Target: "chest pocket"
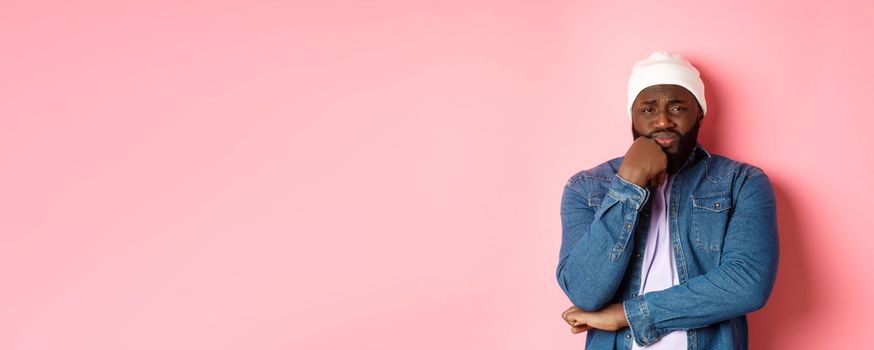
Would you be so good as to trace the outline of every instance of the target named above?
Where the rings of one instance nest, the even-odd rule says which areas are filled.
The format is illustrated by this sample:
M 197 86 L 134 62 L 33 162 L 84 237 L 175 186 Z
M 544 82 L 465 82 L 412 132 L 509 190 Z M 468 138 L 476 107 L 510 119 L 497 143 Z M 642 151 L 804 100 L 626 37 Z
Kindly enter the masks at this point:
M 708 251 L 717 252 L 721 252 L 732 206 L 730 193 L 721 192 L 699 195 L 692 195 L 692 220 L 693 238 L 697 246 L 703 248 Z

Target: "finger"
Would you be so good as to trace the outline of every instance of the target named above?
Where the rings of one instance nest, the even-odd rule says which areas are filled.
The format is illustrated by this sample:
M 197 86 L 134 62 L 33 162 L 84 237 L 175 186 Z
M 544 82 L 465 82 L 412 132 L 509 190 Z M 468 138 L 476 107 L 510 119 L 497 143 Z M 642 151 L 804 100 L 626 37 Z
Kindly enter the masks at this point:
M 588 331 L 591 327 L 587 325 L 582 325 L 580 326 L 572 326 L 571 328 L 571 332 L 574 334 L 576 334 Z
M 583 324 L 585 323 L 576 317 L 577 316 L 572 315 L 569 315 L 563 319 L 570 325 L 573 326 L 579 324 Z
M 567 320 L 573 312 L 581 310 L 575 306 L 572 306 L 566 310 L 562 313 L 562 318 L 566 320 Z
M 572 311 L 573 307 L 572 307 L 562 312 L 562 318 L 566 318 L 568 314 Z

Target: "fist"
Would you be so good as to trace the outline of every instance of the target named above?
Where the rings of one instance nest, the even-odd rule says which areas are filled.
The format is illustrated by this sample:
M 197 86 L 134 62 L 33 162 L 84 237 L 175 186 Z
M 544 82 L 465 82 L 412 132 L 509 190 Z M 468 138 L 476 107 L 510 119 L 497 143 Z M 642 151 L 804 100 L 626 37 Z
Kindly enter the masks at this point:
M 663 182 L 665 178 L 667 166 L 667 157 L 660 145 L 650 138 L 644 137 L 638 137 L 632 144 L 626 153 L 618 171 L 618 175 L 623 178 L 642 187 L 648 185 L 657 186 Z
M 621 328 L 628 326 L 628 322 L 625 316 L 624 311 L 623 304 L 619 303 L 614 303 L 600 310 L 591 312 L 580 309 L 575 306 L 570 307 L 562 313 L 562 317 L 571 327 L 571 332 L 575 334 L 587 331 L 593 328 L 610 331 L 615 331 Z
M 578 319 L 580 314 L 585 312 L 575 306 L 573 306 L 566 310 L 562 313 L 562 317 L 571 327 L 571 333 L 575 334 L 587 331 L 592 328 L 583 321 Z

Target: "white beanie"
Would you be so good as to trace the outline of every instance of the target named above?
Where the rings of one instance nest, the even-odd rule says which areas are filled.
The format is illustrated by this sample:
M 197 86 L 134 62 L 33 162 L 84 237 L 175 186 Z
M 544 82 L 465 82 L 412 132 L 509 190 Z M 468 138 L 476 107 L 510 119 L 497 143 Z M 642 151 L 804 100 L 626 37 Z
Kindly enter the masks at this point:
M 704 85 L 700 77 L 699 71 L 680 55 L 660 51 L 652 53 L 648 58 L 638 62 L 633 66 L 628 85 L 628 92 L 627 111 L 630 117 L 633 104 L 639 93 L 645 88 L 656 85 L 667 84 L 682 86 L 694 95 L 701 107 L 702 113 L 706 115 L 706 104 L 704 90 Z

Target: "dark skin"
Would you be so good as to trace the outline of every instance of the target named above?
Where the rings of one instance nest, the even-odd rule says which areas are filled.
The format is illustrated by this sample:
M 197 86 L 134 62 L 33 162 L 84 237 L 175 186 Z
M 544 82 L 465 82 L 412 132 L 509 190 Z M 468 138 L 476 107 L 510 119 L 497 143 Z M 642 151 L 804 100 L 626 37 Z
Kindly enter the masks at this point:
M 703 112 L 691 92 L 678 85 L 655 85 L 641 91 L 632 105 L 632 128 L 635 139 L 627 151 L 618 171 L 619 176 L 642 187 L 649 185 L 657 186 L 665 180 L 668 173 L 677 173 L 696 144 L 698 129 L 703 118 Z M 629 326 L 621 303 L 615 303 L 595 311 L 587 311 L 573 306 L 563 312 L 562 317 L 571 327 L 571 332 L 575 334 L 587 331 L 592 328 L 613 331 Z
M 636 138 L 627 152 L 618 172 L 619 176 L 642 187 L 648 184 L 656 186 L 662 182 L 667 173 L 675 173 L 692 150 L 699 125 L 703 118 L 703 113 L 692 93 L 679 85 L 655 85 L 642 90 L 632 105 L 632 126 Z

